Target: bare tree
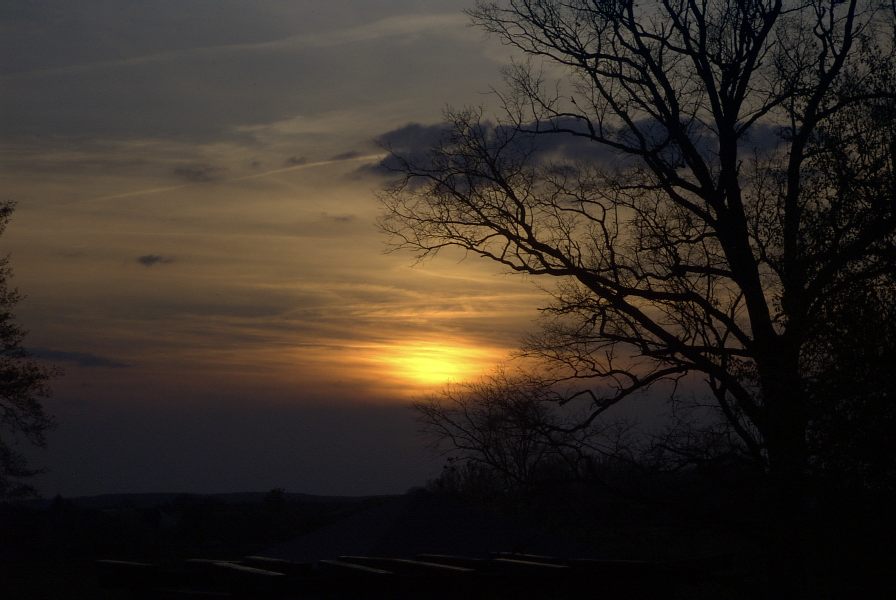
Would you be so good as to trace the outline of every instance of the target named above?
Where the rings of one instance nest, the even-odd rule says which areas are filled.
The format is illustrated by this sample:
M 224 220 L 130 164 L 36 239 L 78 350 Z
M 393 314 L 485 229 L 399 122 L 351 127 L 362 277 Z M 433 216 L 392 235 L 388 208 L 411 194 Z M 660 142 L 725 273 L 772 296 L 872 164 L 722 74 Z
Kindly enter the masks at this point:
M 533 340 L 530 350 L 563 366 L 563 377 L 587 381 L 594 399 L 592 415 L 657 383 L 686 377 L 702 381 L 747 453 L 767 470 L 774 488 L 777 548 L 793 552 L 805 474 L 811 457 L 807 437 L 813 418 L 808 386 L 829 368 L 823 354 L 829 314 L 854 288 L 881 285 L 893 272 L 896 253 L 896 111 L 895 6 L 871 0 L 511 0 L 504 2 L 480 1 L 471 14 L 477 24 L 528 58 L 508 69 L 501 121 L 492 125 L 478 109 L 450 113 L 451 131 L 425 160 L 396 157 L 402 179 L 385 197 L 384 225 L 395 245 L 426 256 L 452 245 L 501 263 L 512 271 L 557 279 L 549 333 Z
M 631 449 L 626 442 L 624 423 L 600 424 L 592 423 L 586 428 L 577 420 L 578 414 L 559 410 L 558 404 L 568 398 L 556 390 L 550 381 L 521 373 L 498 369 L 494 373 L 475 382 L 448 385 L 439 392 L 414 404 L 423 430 L 433 441 L 435 448 L 445 453 L 454 467 L 459 463 L 470 464 L 476 474 L 489 473 L 502 490 L 512 492 L 531 490 L 546 477 L 559 477 L 567 481 L 581 480 L 598 457 L 620 457 Z
M 32 489 L 26 482 L 28 478 L 40 472 L 29 467 L 23 455 L 16 446 L 22 441 L 40 446 L 45 445 L 45 433 L 52 425 L 52 420 L 43 409 L 41 399 L 49 395 L 47 383 L 51 372 L 31 358 L 22 345 L 24 333 L 15 322 L 12 310 L 20 297 L 16 289 L 8 287 L 8 280 L 11 274 L 7 256 L 0 259 L 0 435 L 0 499 L 31 493 Z M 5 229 L 13 209 L 12 203 L 1 203 L 0 208 L 0 234 Z

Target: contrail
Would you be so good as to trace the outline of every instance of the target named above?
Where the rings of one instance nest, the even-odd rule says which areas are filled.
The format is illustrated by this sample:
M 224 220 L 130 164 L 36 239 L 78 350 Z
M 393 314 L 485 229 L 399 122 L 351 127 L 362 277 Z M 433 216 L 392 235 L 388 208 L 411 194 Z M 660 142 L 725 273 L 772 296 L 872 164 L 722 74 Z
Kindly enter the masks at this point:
M 376 159 L 380 159 L 386 156 L 385 152 L 384 153 L 373 154 L 357 156 L 349 158 L 333 159 L 318 161 L 271 170 L 259 173 L 255 173 L 228 179 L 220 180 L 223 181 L 238 181 L 259 178 L 275 174 L 297 170 L 322 166 L 344 162 L 352 162 L 371 161 Z
M 188 183 L 175 186 L 152 188 L 111 195 L 96 197 L 84 200 L 84 202 L 90 202 L 116 199 L 150 194 L 159 193 L 181 189 L 193 185 L 198 185 L 195 183 Z
M 349 158 L 330 159 L 312 162 L 234 177 L 207 182 L 192 182 L 171 186 L 151 188 L 85 199 L 84 202 L 92 202 L 116 199 L 167 192 L 195 186 L 204 185 L 211 183 L 226 183 L 261 178 L 282 173 L 311 168 L 346 162 L 354 162 L 371 161 L 385 157 L 386 153 L 378 153 L 358 156 Z

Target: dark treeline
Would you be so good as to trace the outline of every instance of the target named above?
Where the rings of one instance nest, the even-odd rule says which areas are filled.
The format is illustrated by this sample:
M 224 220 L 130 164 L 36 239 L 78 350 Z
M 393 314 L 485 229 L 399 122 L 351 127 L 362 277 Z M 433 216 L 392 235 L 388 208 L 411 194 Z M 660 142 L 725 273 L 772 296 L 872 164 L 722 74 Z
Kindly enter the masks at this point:
M 573 405 L 558 406 L 556 384 L 531 374 L 501 370 L 477 382 L 450 386 L 414 405 L 423 431 L 447 460 L 441 474 L 428 484 L 428 489 L 545 527 L 552 532 L 591 545 L 596 556 L 665 561 L 720 555 L 730 560 L 718 588 L 727 597 L 758 597 L 766 594 L 770 568 L 768 550 L 776 535 L 769 527 L 775 490 L 762 466 L 753 461 L 699 400 L 676 400 L 665 418 L 648 425 L 604 415 L 584 425 Z M 801 555 L 796 558 L 805 570 L 807 590 L 816 598 L 837 597 L 893 585 L 890 579 L 896 556 L 889 542 L 896 527 L 896 516 L 891 507 L 896 487 L 896 455 L 892 433 L 896 409 L 891 401 L 896 385 L 887 366 L 896 356 L 892 324 L 866 317 L 861 319 L 832 318 L 831 325 L 841 336 L 839 363 L 817 381 L 810 441 L 813 459 L 806 471 L 805 494 L 799 517 Z

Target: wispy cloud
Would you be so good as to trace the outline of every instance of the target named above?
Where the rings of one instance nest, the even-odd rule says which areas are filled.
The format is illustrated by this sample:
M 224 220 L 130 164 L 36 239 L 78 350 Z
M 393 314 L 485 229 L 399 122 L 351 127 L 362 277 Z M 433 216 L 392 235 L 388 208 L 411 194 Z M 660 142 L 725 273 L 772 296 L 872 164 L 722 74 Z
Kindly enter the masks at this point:
M 136 262 L 146 267 L 150 267 L 162 264 L 168 264 L 174 262 L 173 258 L 155 254 L 148 254 L 137 257 Z
M 330 158 L 331 161 L 342 161 L 356 159 L 361 157 L 362 153 L 355 151 L 347 151 L 335 155 Z
M 199 183 L 215 181 L 221 179 L 226 171 L 225 168 L 207 164 L 194 164 L 181 166 L 173 168 L 173 174 L 178 177 L 187 181 L 195 183 Z
M 324 219 L 338 223 L 349 223 L 355 220 L 356 216 L 352 214 L 330 214 L 325 212 L 321 215 Z
M 326 48 L 356 43 L 376 41 L 382 38 L 424 35 L 431 31 L 465 33 L 468 19 L 464 14 L 457 12 L 393 16 L 352 27 L 311 33 L 304 33 L 269 41 L 205 46 L 172 51 L 158 52 L 140 56 L 121 59 L 105 60 L 66 66 L 36 69 L 24 72 L 16 72 L 9 75 L 0 75 L 0 80 L 13 77 L 84 73 L 90 71 L 176 61 L 189 57 L 213 57 L 238 53 L 299 48 Z
M 78 352 L 55 350 L 43 348 L 31 348 L 28 352 L 36 358 L 52 362 L 61 362 L 74 364 L 81 367 L 94 368 L 126 368 L 132 366 L 126 363 L 102 356 L 85 352 Z
M 360 154 L 356 152 L 347 152 L 325 160 L 310 162 L 304 162 L 290 166 L 221 179 L 201 179 L 201 172 L 195 175 L 196 179 L 187 183 L 171 186 L 154 187 L 101 196 L 87 199 L 85 201 L 92 202 L 126 198 L 175 191 L 193 186 L 211 182 L 219 183 L 236 182 L 263 178 L 288 172 L 326 166 L 346 162 L 373 162 L 382 160 L 386 157 L 386 153 Z

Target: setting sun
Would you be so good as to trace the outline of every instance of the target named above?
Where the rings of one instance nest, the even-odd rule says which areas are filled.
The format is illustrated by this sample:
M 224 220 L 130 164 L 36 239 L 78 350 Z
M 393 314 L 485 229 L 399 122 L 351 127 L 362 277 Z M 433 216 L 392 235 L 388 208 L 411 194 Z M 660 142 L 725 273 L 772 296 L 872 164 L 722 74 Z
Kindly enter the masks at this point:
M 499 359 L 499 353 L 493 350 L 433 342 L 417 342 L 392 346 L 383 350 L 382 361 L 388 365 L 394 376 L 408 382 L 425 386 L 436 386 L 450 382 L 464 381 L 475 378 L 491 368 Z

